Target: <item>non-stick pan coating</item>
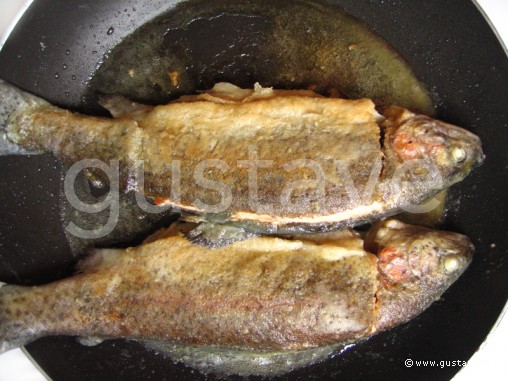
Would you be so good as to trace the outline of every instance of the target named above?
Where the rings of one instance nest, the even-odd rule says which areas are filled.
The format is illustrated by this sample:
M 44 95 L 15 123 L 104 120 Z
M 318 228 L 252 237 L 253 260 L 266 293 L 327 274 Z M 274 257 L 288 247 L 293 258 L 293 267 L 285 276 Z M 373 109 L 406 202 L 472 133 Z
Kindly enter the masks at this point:
M 437 360 L 468 360 L 488 334 L 507 299 L 507 202 L 506 194 L 508 163 L 506 135 L 508 102 L 508 60 L 501 46 L 485 20 L 473 3 L 467 0 L 391 1 L 339 0 L 334 2 L 370 25 L 402 54 L 437 100 L 437 118 L 462 126 L 481 136 L 487 158 L 485 164 L 462 183 L 452 188 L 452 205 L 443 227 L 470 236 L 476 247 L 476 255 L 470 268 L 444 296 L 423 314 L 409 323 L 379 335 L 326 362 L 279 377 L 285 380 L 354 380 L 450 379 L 460 367 L 432 367 L 406 368 L 403 361 L 407 358 Z M 137 27 L 173 5 L 177 1 L 77 0 L 36 0 L 23 17 L 0 52 L 0 77 L 62 106 L 84 111 L 91 107 L 81 101 L 86 89 L 85 82 L 93 73 L 104 53 Z M 69 275 L 74 261 L 61 226 L 58 197 L 60 176 L 60 166 L 51 156 L 0 157 L 0 281 L 22 284 L 42 283 Z M 167 359 L 136 344 L 120 340 L 107 341 L 96 347 L 86 347 L 67 337 L 43 338 L 27 346 L 28 351 L 50 377 L 56 380 L 104 380 L 117 379 L 198 380 L 206 377 L 180 364 L 174 365 Z M 113 26 L 114 34 L 106 33 Z

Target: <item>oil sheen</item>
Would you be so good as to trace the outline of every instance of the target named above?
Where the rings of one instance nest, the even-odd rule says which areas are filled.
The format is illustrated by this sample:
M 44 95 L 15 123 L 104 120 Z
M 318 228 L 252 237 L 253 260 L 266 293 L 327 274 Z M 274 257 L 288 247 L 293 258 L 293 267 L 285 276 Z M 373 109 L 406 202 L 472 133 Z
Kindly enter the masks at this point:
M 246 2 L 230 1 L 193 0 L 182 3 L 136 30 L 107 54 L 89 80 L 85 102 L 89 105 L 108 95 L 120 95 L 145 104 L 160 104 L 213 87 L 216 82 L 228 82 L 249 89 L 258 81 L 262 86 L 286 89 L 310 89 L 327 96 L 354 98 L 370 97 L 379 106 L 395 104 L 430 115 L 434 113 L 433 100 L 404 59 L 384 40 L 363 23 L 344 12 L 341 8 L 322 2 L 300 0 L 271 2 L 255 0 Z M 182 362 L 205 373 L 252 375 L 256 374 L 266 376 L 280 374 L 318 362 L 340 353 L 350 346 L 340 345 L 297 352 L 267 353 L 219 348 L 201 348 L 177 346 L 166 343 L 146 343 L 148 348 L 168 355 L 173 361 Z M 68 233 L 68 239 L 76 256 L 83 256 L 90 247 L 137 245 L 146 235 L 176 219 L 176 214 L 170 210 L 159 213 L 148 213 L 139 209 L 133 193 L 119 195 L 118 222 L 112 231 L 100 238 L 84 239 Z M 64 228 L 71 222 L 89 231 L 105 226 L 112 211 L 110 207 L 95 213 L 80 212 L 70 204 L 62 191 L 61 206 Z M 110 190 L 108 185 L 81 173 L 74 185 L 80 200 L 90 204 L 104 201 Z M 430 213 L 406 217 L 433 225 L 442 220 L 445 195 L 441 195 L 440 206 Z
M 352 98 L 370 98 L 380 105 L 398 105 L 430 115 L 434 112 L 433 102 L 425 88 L 405 61 L 389 44 L 362 22 L 344 12 L 341 8 L 322 2 L 300 0 L 296 1 L 283 0 L 274 2 L 256 0 L 247 2 L 196 0 L 181 3 L 168 12 L 141 27 L 126 38 L 106 55 L 89 82 L 88 98 L 93 101 L 94 97 L 108 95 L 122 95 L 143 103 L 160 104 L 184 95 L 211 88 L 216 82 L 229 82 L 241 87 L 250 88 L 258 81 L 264 86 L 285 89 L 312 89 L 324 95 Z

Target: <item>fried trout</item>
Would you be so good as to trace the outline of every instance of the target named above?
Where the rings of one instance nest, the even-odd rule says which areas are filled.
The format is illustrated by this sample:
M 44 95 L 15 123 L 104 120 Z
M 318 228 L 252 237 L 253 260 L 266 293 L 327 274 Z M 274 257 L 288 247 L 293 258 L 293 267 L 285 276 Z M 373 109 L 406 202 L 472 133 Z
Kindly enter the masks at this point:
M 188 226 L 177 224 L 152 236 L 137 248 L 97 250 L 80 264 L 80 273 L 72 277 L 46 285 L 32 287 L 5 285 L 0 290 L 0 352 L 28 343 L 40 337 L 50 335 L 69 335 L 163 341 L 176 344 L 273 351 L 290 351 L 355 341 L 408 321 L 423 311 L 445 291 L 468 266 L 474 249 L 468 238 L 462 235 L 403 224 L 395 220 L 388 220 L 374 227 L 369 233 L 365 242 L 353 231 L 312 240 L 254 237 L 216 250 L 193 244 L 182 236 Z
M 84 159 L 98 159 L 108 163 L 117 159 L 120 163 L 120 184 L 123 189 L 141 192 L 157 204 L 171 205 L 196 221 L 228 222 L 261 233 L 317 232 L 357 225 L 397 213 L 408 206 L 418 204 L 462 179 L 484 159 L 479 138 L 468 131 L 398 107 L 389 107 L 379 114 L 370 99 L 350 100 L 322 97 L 311 91 L 294 91 L 274 90 L 256 85 L 255 90 L 245 90 L 222 82 L 209 91 L 196 96 L 188 96 L 164 106 L 148 107 L 116 98 L 103 102 L 116 118 L 91 117 L 63 110 L 0 81 L 1 108 L 0 117 L 4 138 L 28 150 L 49 152 L 70 165 Z

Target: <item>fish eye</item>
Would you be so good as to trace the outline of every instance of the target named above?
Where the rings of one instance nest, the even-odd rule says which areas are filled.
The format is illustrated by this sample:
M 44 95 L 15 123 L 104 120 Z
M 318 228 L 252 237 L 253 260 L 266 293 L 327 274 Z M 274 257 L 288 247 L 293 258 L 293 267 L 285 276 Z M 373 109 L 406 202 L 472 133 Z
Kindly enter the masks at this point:
M 467 155 L 465 150 L 457 147 L 452 150 L 452 157 L 455 163 L 459 163 L 464 161 L 466 159 Z
M 459 267 L 459 260 L 457 256 L 452 254 L 451 255 L 447 255 L 444 259 L 444 263 L 443 264 L 445 271 L 449 274 L 455 272 Z

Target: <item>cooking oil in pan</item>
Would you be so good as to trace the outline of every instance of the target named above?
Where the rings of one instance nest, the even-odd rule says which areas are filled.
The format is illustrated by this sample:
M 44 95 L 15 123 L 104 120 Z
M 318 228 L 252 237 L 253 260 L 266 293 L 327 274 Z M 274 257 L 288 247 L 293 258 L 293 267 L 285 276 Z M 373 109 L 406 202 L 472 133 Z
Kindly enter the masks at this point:
M 145 346 L 170 358 L 174 361 L 183 363 L 204 373 L 212 373 L 220 376 L 237 375 L 245 377 L 250 376 L 262 376 L 267 377 L 281 375 L 300 368 L 321 362 L 348 349 L 352 344 L 343 344 L 320 347 L 296 351 L 265 352 L 252 350 L 241 350 L 218 347 L 200 347 L 173 345 L 157 342 L 144 342 Z
M 380 37 L 370 30 L 367 25 L 344 12 L 341 8 L 320 2 L 306 0 L 269 2 L 258 0 L 246 2 L 231 1 L 191 0 L 180 4 L 136 30 L 108 53 L 90 80 L 87 95 L 88 105 L 96 103 L 98 98 L 109 95 L 121 95 L 143 103 L 160 104 L 185 94 L 192 94 L 199 90 L 211 88 L 216 82 L 227 81 L 242 87 L 252 87 L 256 81 L 265 86 L 295 89 L 310 88 L 325 95 L 354 98 L 365 97 L 371 98 L 379 105 L 396 104 L 431 115 L 434 109 L 432 100 L 407 63 Z M 133 200 L 133 196 L 122 196 L 119 220 L 125 231 L 122 241 L 127 242 L 134 236 L 142 236 L 158 218 L 141 211 Z M 410 215 L 404 217 L 413 222 L 421 221 L 427 225 L 434 225 L 440 221 L 444 213 L 444 195 L 439 198 L 440 206 L 430 213 Z M 122 240 L 122 229 L 115 229 L 108 239 L 97 242 L 90 240 L 80 243 L 72 239 L 76 246 L 102 245 Z M 86 220 L 86 226 L 101 225 L 108 216 L 106 212 L 90 215 L 78 214 L 72 218 Z M 73 212 L 65 207 L 67 223 Z
M 76 208 L 66 195 L 62 184 L 60 195 L 60 208 L 63 224 L 70 247 L 76 257 L 84 257 L 90 249 L 96 247 L 121 247 L 138 245 L 150 234 L 160 228 L 167 226 L 177 219 L 177 215 L 170 210 L 160 209 L 158 213 L 147 213 L 140 208 L 134 192 L 124 193 L 109 189 L 109 184 L 84 172 L 80 172 L 74 183 L 74 192 L 82 207 Z M 72 234 L 69 229 L 71 225 L 83 230 L 87 234 Z M 105 208 L 94 208 L 93 205 L 105 204 Z M 85 237 L 90 233 L 89 238 Z
M 428 114 L 433 114 L 433 104 L 425 88 L 403 58 L 365 24 L 347 14 L 339 7 L 320 2 L 303 0 L 295 1 L 284 0 L 273 2 L 257 0 L 246 2 L 227 0 L 202 0 L 184 2 L 135 31 L 109 52 L 90 80 L 87 103 L 93 103 L 97 96 L 122 95 L 141 102 L 156 104 L 164 103 L 181 95 L 211 88 L 216 82 L 230 82 L 241 87 L 252 87 L 256 81 L 267 87 L 294 89 L 310 88 L 324 95 L 354 98 L 368 97 L 381 105 L 395 104 Z
M 98 98 L 110 95 L 121 95 L 142 103 L 159 104 L 212 87 L 216 82 L 229 82 L 245 88 L 252 87 L 256 81 L 267 87 L 294 89 L 312 89 L 324 95 L 352 98 L 370 97 L 379 105 L 397 104 L 430 115 L 434 113 L 433 103 L 425 88 L 405 61 L 381 38 L 370 30 L 368 26 L 347 14 L 338 7 L 320 2 L 300 0 L 296 1 L 283 0 L 274 2 L 255 0 L 245 2 L 231 1 L 197 0 L 184 2 L 135 31 L 107 54 L 90 80 L 86 100 L 88 105 L 97 104 Z M 198 348 L 150 343 L 148 347 L 170 355 L 174 361 L 182 362 L 206 372 L 271 375 L 285 372 L 321 361 L 344 350 L 344 345 L 297 352 L 275 353 L 240 352 L 232 350 Z M 119 244 L 137 244 L 158 226 L 163 226 L 176 218 L 170 211 L 159 214 L 151 214 L 141 211 L 132 193 L 120 196 L 118 223 L 114 230 L 101 239 L 81 239 L 69 234 L 69 242 L 79 256 L 89 247 Z M 99 228 L 107 222 L 110 210 L 92 214 L 77 211 L 62 197 L 62 213 L 65 226 L 72 222 L 86 229 Z M 103 200 L 107 191 L 101 183 L 94 183 L 82 176 L 77 181 L 76 190 L 81 199 L 91 203 Z M 430 225 L 440 222 L 444 214 L 444 192 L 440 197 L 440 206 L 428 214 L 406 215 L 405 219 Z

